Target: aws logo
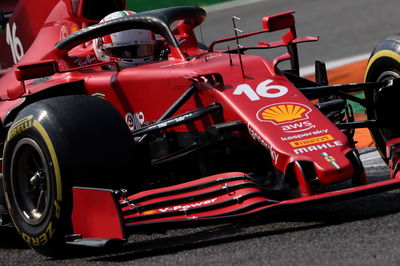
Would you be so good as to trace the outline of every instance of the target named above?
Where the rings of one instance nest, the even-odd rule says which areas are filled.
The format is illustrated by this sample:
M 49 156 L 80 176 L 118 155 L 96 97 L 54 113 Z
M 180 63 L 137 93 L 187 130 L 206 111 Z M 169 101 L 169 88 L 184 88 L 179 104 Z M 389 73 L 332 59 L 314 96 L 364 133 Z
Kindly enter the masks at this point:
M 309 107 L 305 105 L 297 103 L 277 103 L 262 108 L 257 112 L 257 116 L 258 120 L 265 122 L 270 122 L 276 125 L 290 123 L 302 120 L 308 119 L 308 114 L 312 111 Z
M 298 122 L 282 125 L 281 128 L 285 133 L 296 133 L 306 131 L 315 128 L 316 126 L 309 121 L 302 121 Z

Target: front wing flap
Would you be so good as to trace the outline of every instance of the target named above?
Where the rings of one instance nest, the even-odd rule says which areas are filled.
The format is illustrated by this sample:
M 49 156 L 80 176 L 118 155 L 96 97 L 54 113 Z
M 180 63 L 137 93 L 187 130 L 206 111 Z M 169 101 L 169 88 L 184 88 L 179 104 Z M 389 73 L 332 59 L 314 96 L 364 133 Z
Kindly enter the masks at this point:
M 253 215 L 260 215 L 274 209 L 284 209 L 295 208 L 317 203 L 341 200 L 395 189 L 400 187 L 400 179 L 396 178 L 356 187 L 319 194 L 281 201 L 272 200 L 268 198 L 265 189 L 249 176 L 239 172 L 234 172 L 211 176 L 173 186 L 141 192 L 128 197 L 121 196 L 119 192 L 111 190 L 77 187 L 73 188 L 74 207 L 72 217 L 74 236 L 80 236 L 74 240 L 97 240 L 101 241 L 108 240 L 125 240 L 130 234 L 144 229 L 149 230 L 165 229 L 174 227 L 195 226 L 203 224 L 227 222 L 234 218 L 243 218 Z

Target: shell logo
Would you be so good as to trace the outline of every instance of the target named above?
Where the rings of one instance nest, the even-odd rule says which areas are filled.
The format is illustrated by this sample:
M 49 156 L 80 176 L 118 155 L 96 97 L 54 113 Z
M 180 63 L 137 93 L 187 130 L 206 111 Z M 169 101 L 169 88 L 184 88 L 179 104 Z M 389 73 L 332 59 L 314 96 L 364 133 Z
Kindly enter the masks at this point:
M 312 110 L 307 106 L 297 103 L 278 103 L 261 108 L 257 113 L 257 118 L 261 121 L 266 121 L 271 122 L 277 125 L 280 124 L 306 119 L 308 118 L 308 114 Z
M 79 30 L 79 26 L 75 24 L 74 23 L 71 27 L 71 34 L 78 31 Z

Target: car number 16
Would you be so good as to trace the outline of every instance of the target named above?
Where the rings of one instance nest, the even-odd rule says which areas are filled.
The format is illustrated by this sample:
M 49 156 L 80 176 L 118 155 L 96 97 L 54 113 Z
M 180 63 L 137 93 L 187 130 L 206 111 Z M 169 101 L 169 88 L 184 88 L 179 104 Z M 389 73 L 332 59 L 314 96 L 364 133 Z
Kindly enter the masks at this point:
M 237 86 L 233 93 L 235 95 L 240 95 L 244 93 L 251 101 L 256 101 L 262 99 L 259 97 L 271 98 L 275 98 L 280 97 L 284 95 L 288 92 L 288 88 L 284 86 L 280 85 L 269 85 L 274 81 L 270 79 L 264 81 L 259 84 L 258 85 L 255 91 L 253 89 L 250 85 L 246 84 L 241 84 Z
M 17 26 L 14 22 L 11 28 L 9 23 L 7 23 L 6 28 L 6 41 L 9 46 L 10 46 L 12 54 L 14 64 L 15 64 L 23 57 L 24 53 L 23 47 L 21 42 L 19 38 L 16 35 Z

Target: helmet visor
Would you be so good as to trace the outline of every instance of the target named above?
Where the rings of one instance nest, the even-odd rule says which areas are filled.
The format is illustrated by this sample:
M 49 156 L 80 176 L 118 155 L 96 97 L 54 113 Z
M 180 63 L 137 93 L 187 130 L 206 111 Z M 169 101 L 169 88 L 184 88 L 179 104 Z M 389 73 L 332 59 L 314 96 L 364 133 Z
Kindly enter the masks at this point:
M 154 44 L 138 44 L 140 45 L 135 45 L 123 46 L 106 48 L 105 50 L 105 54 L 111 57 L 123 58 L 128 59 L 142 58 L 151 56 L 154 54 L 155 46 Z

